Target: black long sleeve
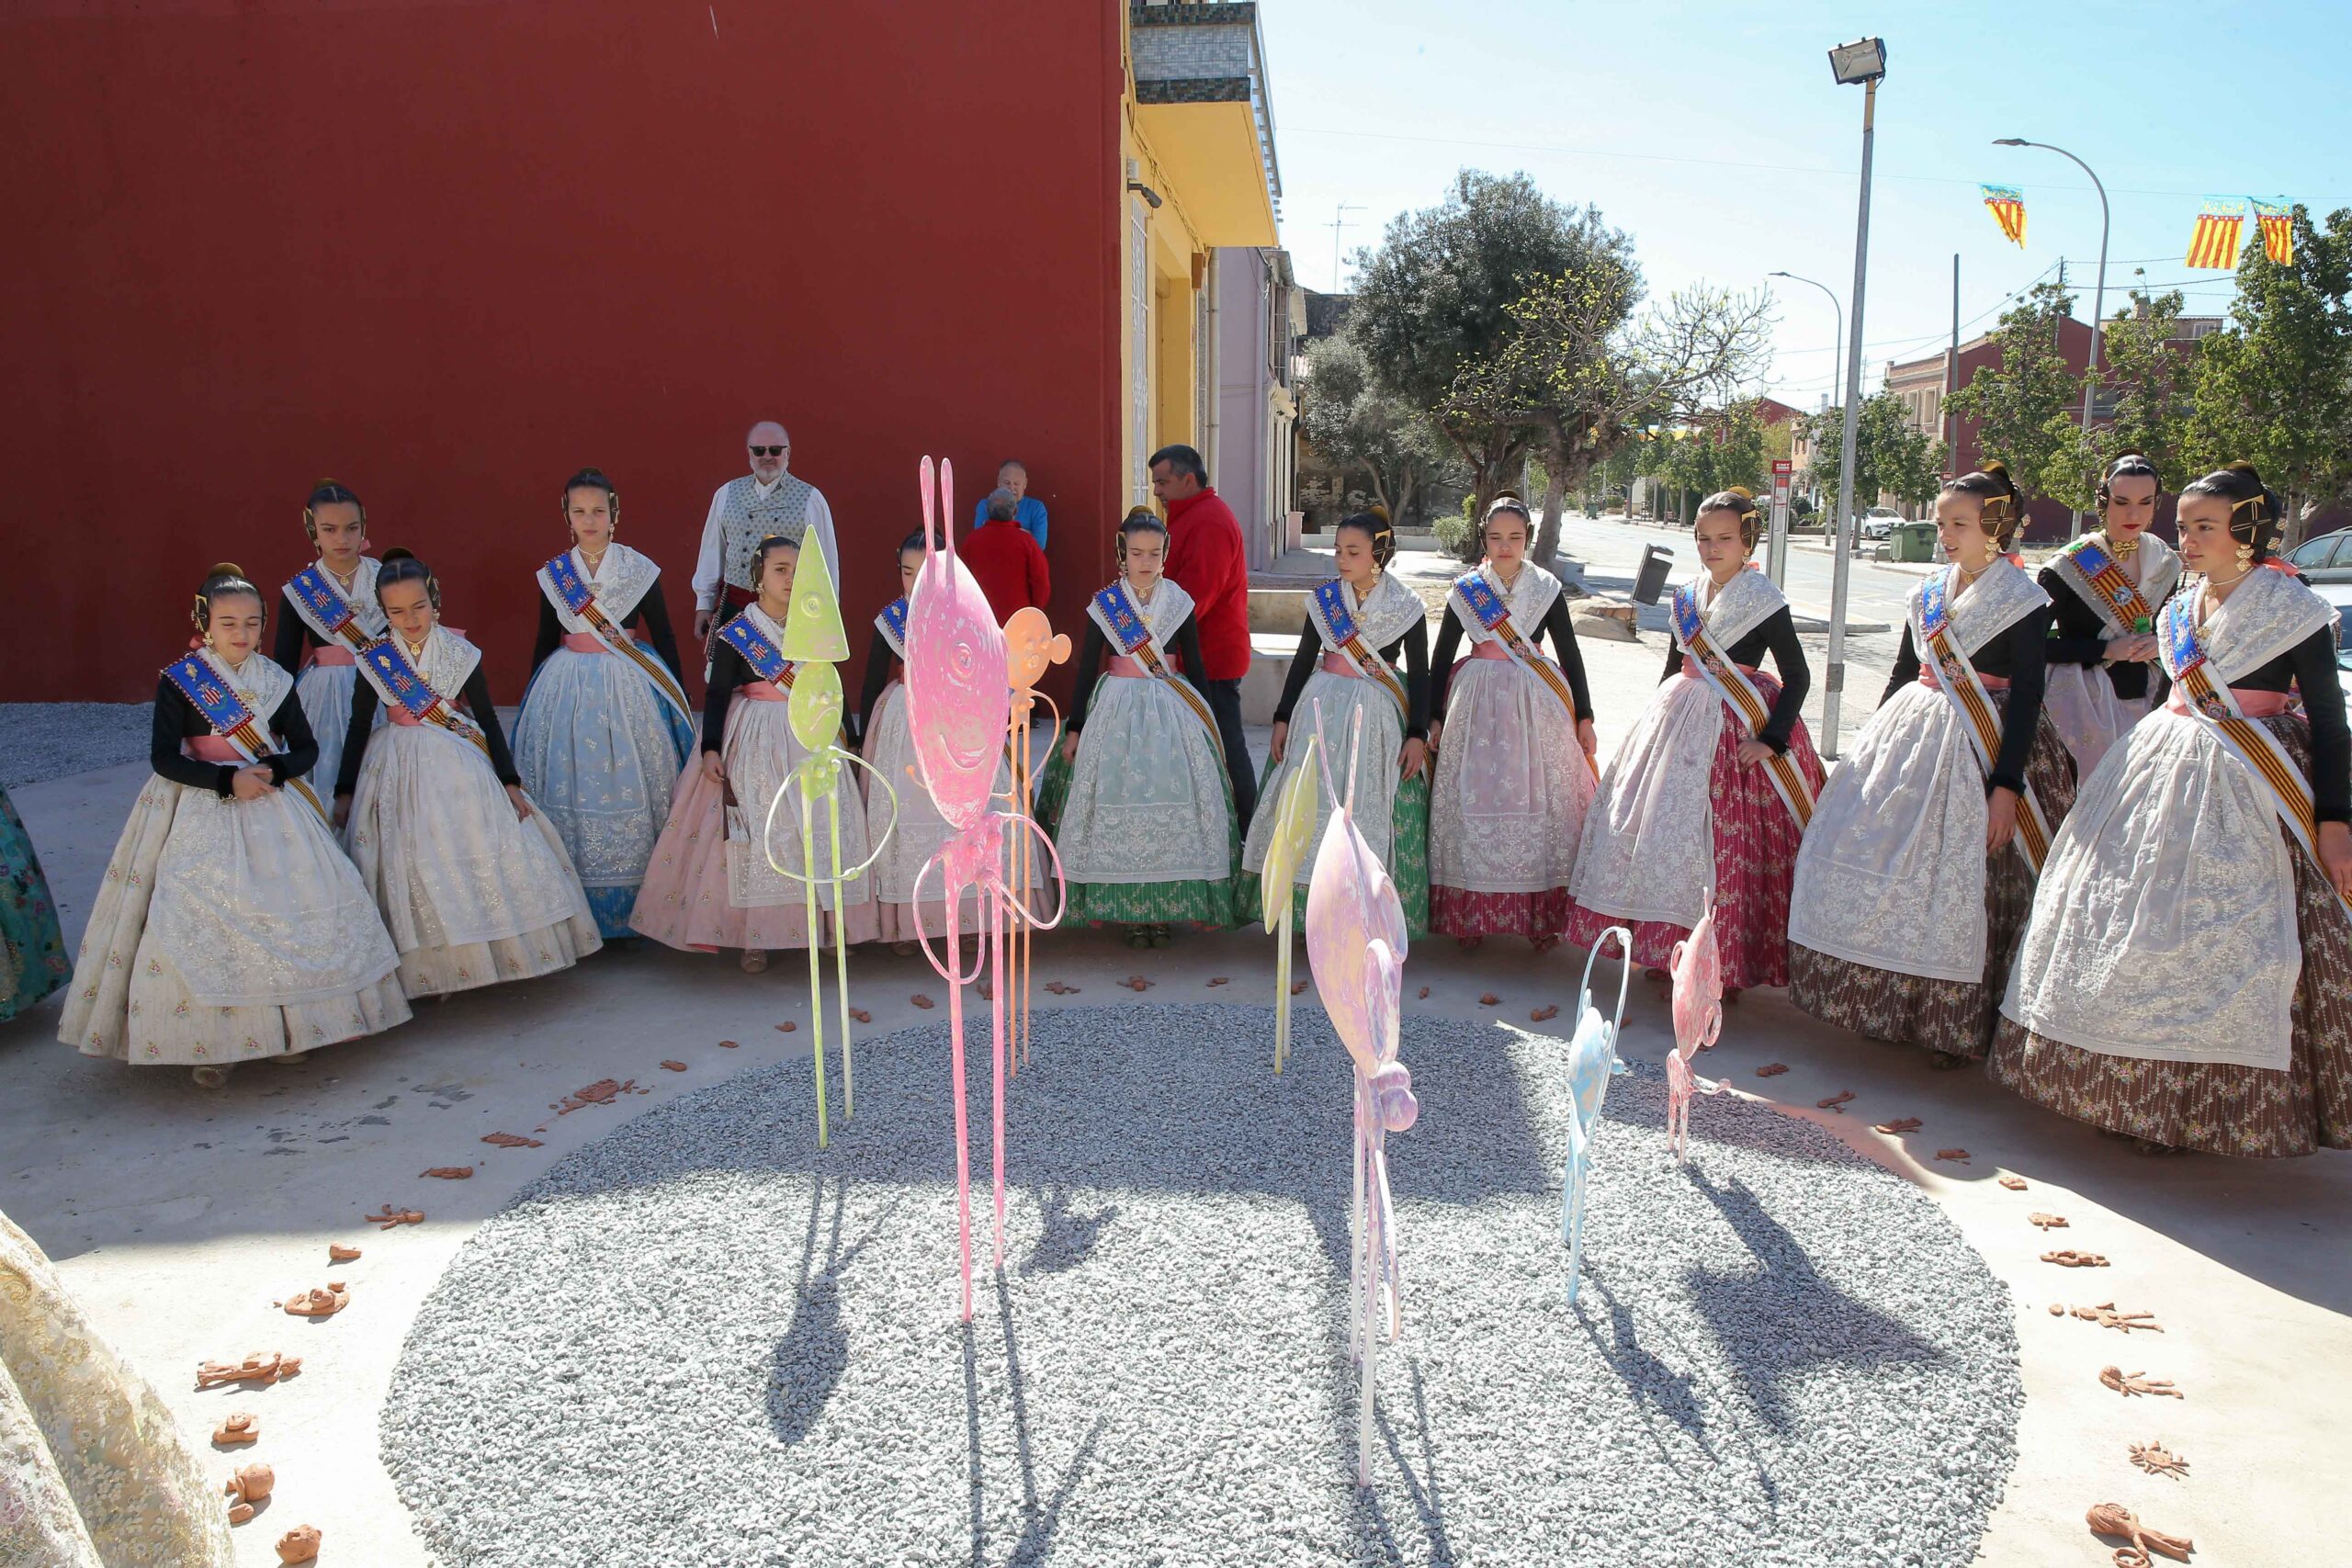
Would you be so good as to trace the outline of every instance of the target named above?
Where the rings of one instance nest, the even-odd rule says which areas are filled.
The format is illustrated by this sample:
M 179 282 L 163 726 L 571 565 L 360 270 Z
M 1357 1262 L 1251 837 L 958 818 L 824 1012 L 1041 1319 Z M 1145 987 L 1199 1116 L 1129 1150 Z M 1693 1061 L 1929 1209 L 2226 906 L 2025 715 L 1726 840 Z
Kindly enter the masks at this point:
M 2044 651 L 2046 663 L 2097 668 L 2105 663 L 2107 650 L 2106 622 L 2096 608 L 2084 599 L 2068 579 L 2054 566 L 2043 567 L 2037 579 L 2051 598 L 2055 615 Z M 2152 665 L 2129 660 L 2106 666 L 2105 671 L 2118 697 L 2129 700 L 2142 698 L 2148 694 Z
M 1464 631 L 1450 595 L 1442 620 L 1430 663 L 1429 709 L 1430 715 L 1440 721 L 1444 717 L 1454 667 Z
M 873 629 L 867 652 L 859 703 L 856 712 L 854 739 L 861 747 L 871 731 L 874 713 L 895 673 L 896 655 L 878 624 Z
M 1427 623 L 1425 619 L 1415 622 L 1404 637 L 1383 653 L 1393 665 L 1400 647 L 1405 660 L 1408 705 L 1405 733 L 1408 739 L 1426 739 L 1430 715 L 1430 677 Z
M 1320 637 L 1310 619 L 1303 628 L 1272 720 L 1278 724 L 1287 724 L 1292 719 L 1296 705 L 1312 675 L 1319 666 L 1321 649 Z
M 274 609 L 277 617 L 271 657 L 275 662 L 290 673 L 299 672 L 305 649 L 308 626 L 281 592 Z
M 1883 706 L 1899 692 L 1918 681 L 1922 665 L 1915 642 L 1912 626 L 1907 616 L 1888 682 L 1882 694 L 1878 706 Z
M 1988 658 L 1974 660 L 1980 672 L 2006 674 L 2009 683 L 2000 746 L 1988 779 L 1988 787 L 2006 787 L 2023 795 L 2027 760 L 2041 712 L 2045 685 L 2044 649 L 2052 612 L 2045 605 L 2028 613 L 1994 641 L 2007 646 L 2006 671 L 1998 667 L 2003 660 Z M 1984 651 L 1988 657 L 1996 651 L 1992 644 Z
M 1066 720 L 1066 734 L 1076 735 L 1080 731 L 1108 650 L 1106 638 L 1090 615 L 1075 672 L 1075 684 L 1071 709 Z
M 1549 633 L 1556 657 L 1570 686 L 1579 721 L 1589 721 L 1594 717 L 1580 647 L 1575 634 L 1566 594 L 1563 593 L 1555 597 L 1539 627 L 1528 637 L 1532 646 L 1540 645 L 1543 634 Z
M 565 631 L 552 604 L 542 591 L 538 596 L 539 607 L 537 629 L 529 670 L 535 675 L 540 667 L 560 645 Z
M 1175 648 L 1182 675 L 1196 688 L 1202 687 L 1204 678 L 1204 666 L 1196 616 L 1188 615 L 1179 629 Z
M 211 727 L 169 678 L 160 679 L 151 729 L 151 766 L 159 776 L 188 787 L 209 790 L 224 799 L 232 796 L 234 775 L 242 764 L 207 762 L 186 757 L 181 749 L 184 739 L 211 735 Z M 317 761 L 320 749 L 297 696 L 290 689 L 268 720 L 268 726 L 285 743 L 286 749 L 261 758 L 277 786 L 308 773 Z
M 1784 604 L 1722 653 L 1730 663 L 1758 670 L 1769 653 L 1779 673 L 1781 690 L 1758 739 L 1784 754 L 1810 687 L 1810 666 L 1794 628 L 1792 611 Z M 1662 682 L 1679 674 L 1685 656 L 1678 644 L 1669 639 Z
M 461 701 L 482 733 L 494 774 L 503 785 L 519 785 L 521 782 L 492 700 L 484 666 L 479 661 L 461 690 Z M 373 683 L 363 674 L 355 682 L 352 709 L 335 792 L 339 796 L 354 794 L 367 748 L 372 739 L 379 703 Z
M 701 750 L 711 753 L 722 752 L 729 710 L 736 690 L 744 683 L 760 679 L 731 644 L 721 641 L 715 650 L 704 705 Z
M 2312 736 L 2311 784 L 2317 820 L 2352 822 L 2352 735 L 2347 735 L 2346 714 L 2330 631 L 2324 626 L 2290 649 L 2231 682 L 2233 688 L 2284 693 L 2291 687 L 2299 690 Z

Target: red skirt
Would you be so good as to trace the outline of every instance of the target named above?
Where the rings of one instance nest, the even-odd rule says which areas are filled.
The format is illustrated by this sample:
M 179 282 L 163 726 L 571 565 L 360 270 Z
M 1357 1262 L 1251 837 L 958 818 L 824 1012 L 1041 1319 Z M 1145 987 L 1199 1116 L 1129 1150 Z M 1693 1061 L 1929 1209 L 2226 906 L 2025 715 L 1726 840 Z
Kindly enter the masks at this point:
M 1715 934 L 1726 989 L 1787 986 L 1790 982 L 1787 932 L 1795 861 L 1803 833 L 1763 768 L 1738 766 L 1736 751 L 1746 736 L 1744 726 L 1726 712 L 1709 774 L 1708 802 L 1690 802 L 1690 809 L 1712 809 L 1716 895 Z M 1690 934 L 1690 928 L 1664 921 L 1628 922 L 1570 899 L 1564 930 L 1567 942 L 1590 950 L 1611 925 L 1629 924 L 1634 934 L 1634 961 L 1645 967 L 1668 968 L 1673 946 Z M 1802 718 L 1792 728 L 1788 751 L 1817 797 L 1826 773 Z M 1781 682 L 1759 671 L 1750 676 L 1768 705 L 1778 702 Z

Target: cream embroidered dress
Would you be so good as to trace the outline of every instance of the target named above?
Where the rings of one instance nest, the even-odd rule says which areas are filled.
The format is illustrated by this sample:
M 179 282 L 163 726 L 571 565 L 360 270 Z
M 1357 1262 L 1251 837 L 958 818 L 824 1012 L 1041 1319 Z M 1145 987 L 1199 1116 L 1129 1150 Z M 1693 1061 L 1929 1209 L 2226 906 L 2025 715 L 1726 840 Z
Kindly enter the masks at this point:
M 608 650 L 588 621 L 568 609 L 542 568 L 537 581 L 566 636 L 534 673 L 516 721 L 514 755 L 525 787 L 561 837 L 605 938 L 629 934 L 628 919 L 656 842 L 667 820 L 678 772 L 694 750 L 694 725 L 658 692 L 649 672 L 628 657 Z M 644 554 L 613 542 L 593 576 L 577 548 L 569 553 L 572 566 L 609 625 L 617 630 L 658 586 L 659 568 Z
M 554 824 L 541 809 L 520 820 L 483 750 L 473 740 L 433 723 L 403 722 L 404 710 L 379 688 L 389 721 L 374 731 L 362 757 L 346 829 L 352 855 L 400 953 L 400 983 L 409 996 L 447 994 L 565 969 L 603 944 L 593 914 Z M 479 649 L 457 633 L 436 625 L 419 651 L 394 637 L 418 675 L 453 709 L 481 658 Z
M 2045 710 L 2076 763 L 2078 774 L 2086 781 L 2110 747 L 2152 710 L 2153 696 L 2120 697 L 2105 665 L 2052 661 L 2045 677 Z M 2112 548 L 2105 536 L 2094 533 L 2054 556 L 2045 569 L 2098 616 L 2102 642 L 2151 632 L 2153 626 L 2137 631 L 2120 624 L 2083 568 L 2084 547 Z M 2143 534 L 2131 556 L 2118 561 L 2152 611 L 2160 610 L 2180 581 L 2181 568 L 2177 554 L 2162 539 Z
M 354 651 L 345 637 L 329 628 L 303 600 L 290 581 L 282 591 L 283 613 L 309 630 L 310 637 L 294 636 L 290 646 L 303 649 L 296 688 L 321 754 L 311 774 L 322 797 L 338 777 L 357 674 Z M 388 626 L 375 591 L 382 562 L 374 558 L 361 556 L 348 589 L 321 560 L 312 569 L 348 601 L 356 628 L 370 642 L 386 635 Z M 277 647 L 282 660 L 288 651 L 289 642 L 283 637 Z
M 245 801 L 152 774 L 144 784 L 113 852 L 83 938 L 59 1033 L 85 1055 L 150 1065 L 221 1066 L 352 1040 L 406 1021 L 411 1012 L 394 971 L 397 957 L 368 889 L 315 807 L 290 785 Z M 293 678 L 266 656 L 252 653 L 236 668 L 208 649 L 198 655 L 266 727 L 293 688 Z
M 0 1213 L 0 1563 L 12 1568 L 232 1568 L 236 1559 L 220 1488 L 157 1393 L 96 1332 L 37 1243 Z

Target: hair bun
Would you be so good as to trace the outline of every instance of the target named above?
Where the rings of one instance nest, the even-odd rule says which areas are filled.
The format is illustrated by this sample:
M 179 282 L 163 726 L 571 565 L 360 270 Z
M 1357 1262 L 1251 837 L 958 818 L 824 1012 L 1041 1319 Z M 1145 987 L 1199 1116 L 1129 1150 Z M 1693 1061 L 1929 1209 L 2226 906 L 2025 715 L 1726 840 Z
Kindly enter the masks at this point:
M 2256 465 L 2246 459 L 2234 459 L 2224 465 L 2224 471 L 2243 472 L 2261 483 L 2260 476 Z
M 1496 492 L 1490 500 L 1490 504 L 1508 502 L 1517 505 L 1525 504 L 1517 491 L 1503 490 Z
M 1726 487 L 1727 491 L 1737 495 L 1743 499 L 1751 502 L 1755 500 L 1754 492 L 1746 486 L 1735 484 Z
M 1391 523 L 1391 516 L 1388 509 L 1385 506 L 1376 503 L 1365 508 L 1366 514 L 1375 518 L 1385 526 Z
M 401 559 L 417 559 L 415 553 L 404 547 L 393 547 L 385 550 L 380 558 L 386 563 Z
M 2010 476 L 2005 463 L 1998 459 L 1984 461 L 1979 471 L 2009 481 Z
M 218 561 L 208 570 L 207 581 L 227 578 L 243 580 L 245 575 L 239 564 L 230 561 Z

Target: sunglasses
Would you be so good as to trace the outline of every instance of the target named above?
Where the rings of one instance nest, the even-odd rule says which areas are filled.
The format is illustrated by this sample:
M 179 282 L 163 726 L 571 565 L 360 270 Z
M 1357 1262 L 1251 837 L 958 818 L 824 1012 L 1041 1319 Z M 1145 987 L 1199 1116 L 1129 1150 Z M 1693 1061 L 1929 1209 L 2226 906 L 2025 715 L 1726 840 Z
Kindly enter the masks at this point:
M 767 446 L 755 446 L 747 448 L 752 457 L 783 457 L 789 449 L 786 445 Z

